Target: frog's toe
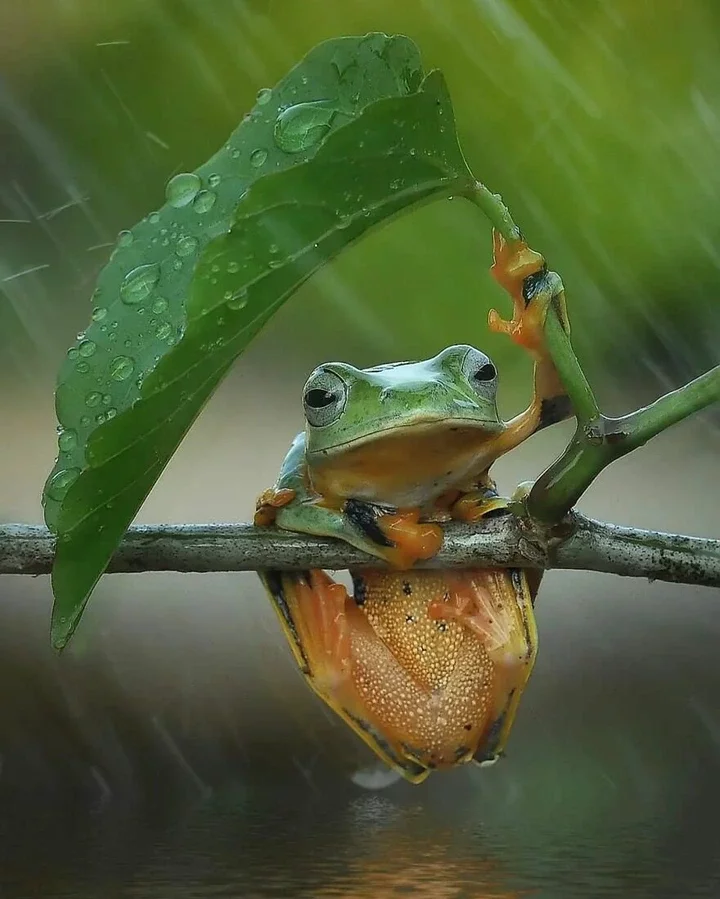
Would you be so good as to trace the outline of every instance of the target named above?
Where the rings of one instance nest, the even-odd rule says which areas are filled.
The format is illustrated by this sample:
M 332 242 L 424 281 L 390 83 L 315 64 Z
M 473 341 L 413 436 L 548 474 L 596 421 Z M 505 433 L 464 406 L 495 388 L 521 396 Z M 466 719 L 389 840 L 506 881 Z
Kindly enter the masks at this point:
M 441 548 L 444 535 L 442 528 L 437 524 L 426 522 L 421 522 L 419 510 L 411 510 L 379 516 L 378 523 L 380 529 L 393 545 L 384 554 L 387 561 L 395 567 L 402 569 L 411 568 L 417 561 L 432 558 Z
M 508 501 L 496 494 L 483 490 L 474 490 L 462 495 L 452 506 L 450 511 L 453 519 L 468 522 L 474 522 L 490 515 L 499 515 L 508 510 Z
M 268 526 L 274 523 L 278 510 L 292 501 L 296 495 L 296 491 L 289 488 L 281 488 L 273 487 L 265 490 L 258 498 L 256 502 L 256 507 L 253 520 L 254 525 L 259 527 Z
M 419 560 L 428 559 L 435 555 L 442 545 L 444 533 L 438 524 L 420 521 L 420 513 L 418 509 L 378 513 L 378 509 L 370 504 L 357 500 L 348 500 L 343 509 L 347 517 L 372 545 L 372 553 L 384 559 L 396 568 L 404 569 L 409 568 Z

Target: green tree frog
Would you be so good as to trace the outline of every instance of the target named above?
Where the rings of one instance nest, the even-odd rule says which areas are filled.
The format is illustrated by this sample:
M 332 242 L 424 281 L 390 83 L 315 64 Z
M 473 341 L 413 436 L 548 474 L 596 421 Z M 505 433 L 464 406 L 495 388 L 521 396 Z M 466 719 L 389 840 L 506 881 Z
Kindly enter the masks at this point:
M 275 485 L 257 500 L 255 524 L 339 538 L 386 562 L 391 567 L 352 570 L 353 596 L 321 570 L 298 572 L 260 571 L 298 665 L 314 690 L 385 762 L 416 784 L 432 770 L 472 761 L 488 764 L 503 753 L 519 702 L 536 658 L 537 636 L 533 606 L 541 575 L 516 569 L 413 570 L 414 562 L 434 556 L 443 540 L 442 522 L 452 519 L 471 521 L 508 511 L 488 473 L 493 461 L 540 429 L 571 415 L 570 404 L 542 340 L 547 305 L 554 301 L 567 329 L 564 295 L 557 276 L 547 271 L 543 258 L 521 240 L 506 242 L 495 233 L 493 275 L 513 298 L 514 318 L 506 322 L 493 310 L 488 318 L 491 330 L 507 333 L 535 359 L 533 401 L 526 410 L 506 423 L 497 414 L 497 368 L 483 352 L 468 345 L 451 346 L 426 361 L 394 363 L 361 370 L 343 362 L 320 365 L 310 376 L 302 393 L 307 427 L 291 445 Z

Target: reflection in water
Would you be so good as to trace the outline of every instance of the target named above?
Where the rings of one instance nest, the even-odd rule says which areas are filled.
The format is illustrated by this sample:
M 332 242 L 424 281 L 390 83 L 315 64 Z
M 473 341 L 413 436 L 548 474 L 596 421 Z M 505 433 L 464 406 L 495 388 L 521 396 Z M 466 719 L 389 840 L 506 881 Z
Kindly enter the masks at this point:
M 618 896 L 634 899 L 717 896 L 717 856 L 712 871 L 703 868 L 716 827 L 702 824 L 713 813 L 714 801 L 699 790 L 686 796 L 684 809 L 642 802 L 632 790 L 600 798 L 590 808 L 580 809 L 584 799 L 567 793 L 544 806 L 532 789 L 508 802 L 513 774 L 506 774 L 505 784 L 468 772 L 440 780 L 433 790 L 400 784 L 382 793 L 361 793 L 340 779 L 321 793 L 288 785 L 228 789 L 194 805 L 167 804 L 162 813 L 71 815 L 44 823 L 41 815 L 28 822 L 15 813 L 11 827 L 2 827 L 5 858 L 0 869 L 3 899 L 36 896 L 81 899 L 108 896 L 141 899 L 204 899 L 220 896 L 236 899 L 376 899 L 412 896 L 422 899 L 570 899 Z M 685 840 L 680 827 L 671 836 L 666 822 L 674 817 L 688 823 Z

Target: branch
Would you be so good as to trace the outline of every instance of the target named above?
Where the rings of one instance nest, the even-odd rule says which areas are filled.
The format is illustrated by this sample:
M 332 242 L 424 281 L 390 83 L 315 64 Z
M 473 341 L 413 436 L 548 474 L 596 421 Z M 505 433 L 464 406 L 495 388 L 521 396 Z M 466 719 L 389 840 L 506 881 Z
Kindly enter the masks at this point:
M 443 547 L 437 556 L 417 567 L 436 568 L 474 567 L 507 567 L 581 569 L 705 586 L 720 586 L 720 541 L 621 527 L 574 514 L 546 538 L 529 531 L 521 521 L 510 515 L 473 526 L 455 523 L 448 526 Z M 154 571 L 205 572 L 243 571 L 270 568 L 289 570 L 313 568 L 384 567 L 384 563 L 336 540 L 310 537 L 276 529 L 257 528 L 244 524 L 206 524 L 202 525 L 147 525 L 131 527 L 108 568 L 109 573 L 132 573 Z M 38 575 L 51 573 L 56 538 L 43 526 L 9 524 L 0 526 L 0 574 Z

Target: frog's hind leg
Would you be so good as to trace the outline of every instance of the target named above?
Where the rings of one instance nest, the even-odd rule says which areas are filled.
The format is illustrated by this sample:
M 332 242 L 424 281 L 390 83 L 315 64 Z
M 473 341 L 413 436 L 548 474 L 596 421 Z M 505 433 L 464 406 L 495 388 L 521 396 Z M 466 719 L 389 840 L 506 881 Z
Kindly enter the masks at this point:
M 369 629 L 369 623 L 343 585 L 333 581 L 323 570 L 312 570 L 302 573 L 264 571 L 260 575 L 270 595 L 296 660 L 310 686 L 363 740 L 383 761 L 413 783 L 420 783 L 428 774 L 429 770 L 398 753 L 367 719 L 362 700 L 357 691 L 353 678 L 352 633 L 359 628 Z
M 432 602 L 427 613 L 434 619 L 454 619 L 472 631 L 485 648 L 493 665 L 494 677 L 493 714 L 473 759 L 481 764 L 493 761 L 503 754 L 523 693 L 533 669 L 537 651 L 537 634 L 532 604 L 532 592 L 524 573 L 516 568 L 508 571 L 479 569 L 456 574 L 448 573 L 449 592 L 446 597 Z

